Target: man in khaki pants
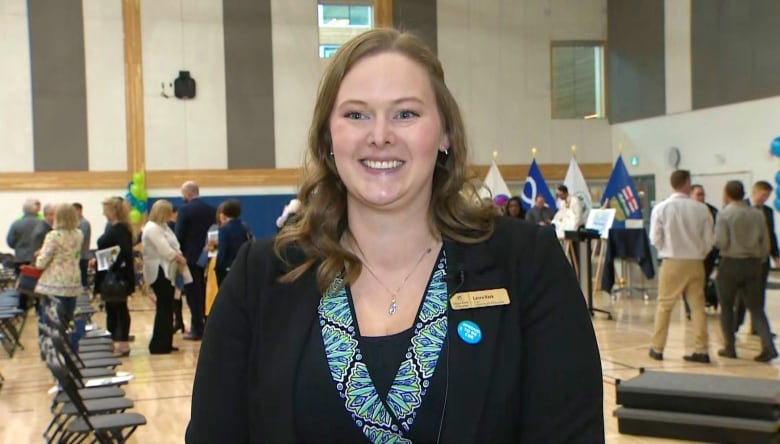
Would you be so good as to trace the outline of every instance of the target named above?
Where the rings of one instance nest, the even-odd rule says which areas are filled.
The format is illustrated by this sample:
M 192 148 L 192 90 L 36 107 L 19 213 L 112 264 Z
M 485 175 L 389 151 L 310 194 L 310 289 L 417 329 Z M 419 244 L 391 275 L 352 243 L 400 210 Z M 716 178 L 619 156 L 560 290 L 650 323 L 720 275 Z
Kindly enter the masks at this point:
M 667 339 L 671 312 L 682 294 L 686 293 L 691 309 L 691 313 L 695 335 L 694 352 L 683 357 L 686 361 L 709 363 L 708 342 L 705 307 L 704 288 L 704 259 L 712 248 L 714 243 L 714 233 L 712 217 L 706 205 L 690 198 L 691 186 L 690 172 L 686 170 L 676 170 L 671 175 L 670 180 L 674 193 L 668 198 L 655 206 L 651 214 L 650 233 L 651 243 L 657 248 L 659 257 L 663 259 L 659 274 L 658 298 L 654 330 L 649 356 L 657 360 L 663 360 L 663 352 Z

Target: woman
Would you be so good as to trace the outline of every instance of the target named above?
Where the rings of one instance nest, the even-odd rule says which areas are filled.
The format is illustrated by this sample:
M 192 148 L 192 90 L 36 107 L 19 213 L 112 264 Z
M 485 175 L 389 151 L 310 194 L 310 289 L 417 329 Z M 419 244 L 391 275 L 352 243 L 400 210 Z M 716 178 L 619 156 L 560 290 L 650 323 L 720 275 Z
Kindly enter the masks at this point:
M 46 236 L 35 263 L 36 268 L 43 270 L 35 289 L 35 293 L 53 297 L 62 305 L 65 317 L 62 321 L 67 325 L 73 320 L 77 298 L 83 291 L 81 284 L 81 274 L 79 264 L 83 235 L 78 228 L 79 219 L 74 207 L 68 203 L 58 204 L 55 210 L 53 228 Z
M 522 205 L 521 199 L 517 196 L 513 196 L 507 201 L 506 206 L 506 215 L 514 218 L 525 219 L 525 212 Z
M 205 278 L 206 287 L 204 312 L 207 319 L 219 290 L 218 279 L 215 268 L 217 259 L 215 254 L 219 249 L 218 243 L 219 239 L 218 230 L 225 220 L 223 210 L 225 202 L 217 206 L 215 217 L 215 223 L 208 228 L 207 233 L 212 233 L 217 232 L 217 236 L 208 235 L 207 242 L 203 253 L 208 255 L 205 269 L 206 279 Z
M 331 62 L 321 83 L 309 137 L 308 160 L 299 195 L 302 209 L 298 221 L 283 228 L 273 241 L 248 244 L 239 252 L 212 311 L 198 362 L 187 442 L 545 442 L 603 442 L 602 379 L 595 334 L 578 284 L 552 232 L 496 215 L 491 207 L 465 197 L 477 194 L 468 184 L 466 137 L 457 104 L 444 83 L 440 61 L 418 38 L 386 28 L 364 33 L 344 44 Z
M 241 206 L 239 201 L 235 199 L 230 199 L 221 204 L 221 217 L 220 226 L 218 230 L 218 243 L 217 254 L 215 264 L 215 271 L 218 287 L 223 282 L 240 248 L 249 238 L 246 226 L 240 218 L 241 210 Z
M 111 197 L 102 202 L 103 213 L 107 220 L 108 224 L 106 231 L 97 241 L 98 250 L 119 246 L 119 255 L 110 270 L 125 284 L 125 300 L 110 300 L 105 303 L 107 328 L 111 335 L 114 342 L 114 352 L 121 357 L 130 355 L 129 335 L 131 320 L 126 297 L 132 295 L 135 289 L 135 278 L 133 254 L 133 236 L 128 213 L 122 197 Z M 95 293 L 100 293 L 101 286 L 106 276 L 107 271 L 98 271 L 95 276 Z
M 173 231 L 166 225 L 172 214 L 172 204 L 166 200 L 158 200 L 153 204 L 149 214 L 149 220 L 144 226 L 142 231 L 144 279 L 150 286 L 155 295 L 156 303 L 156 310 L 152 338 L 149 345 L 150 354 L 167 354 L 179 349 L 173 346 L 173 311 L 174 283 L 176 276 L 186 265 L 186 260 L 180 250 L 180 246 Z

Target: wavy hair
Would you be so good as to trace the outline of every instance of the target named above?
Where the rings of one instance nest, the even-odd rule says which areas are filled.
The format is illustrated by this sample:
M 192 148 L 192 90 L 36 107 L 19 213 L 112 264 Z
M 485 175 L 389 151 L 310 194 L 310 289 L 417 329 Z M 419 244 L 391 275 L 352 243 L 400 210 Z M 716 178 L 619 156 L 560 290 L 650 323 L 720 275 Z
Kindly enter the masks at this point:
M 428 225 L 433 235 L 467 243 L 475 243 L 487 239 L 493 232 L 495 216 L 491 207 L 474 198 L 477 193 L 468 165 L 468 149 L 464 125 L 457 102 L 445 84 L 442 65 L 433 52 L 417 36 L 392 29 L 375 29 L 356 36 L 341 47 L 329 65 L 320 84 L 308 137 L 308 144 L 298 199 L 302 202 L 298 220 L 283 227 L 276 237 L 274 247 L 278 257 L 293 268 L 280 278 L 280 282 L 292 282 L 318 263 L 317 284 L 322 292 L 343 272 L 346 283 L 353 283 L 361 273 L 361 263 L 358 257 L 342 246 L 341 239 L 349 230 L 347 220 L 347 191 L 338 174 L 334 160 L 330 155 L 332 144 L 329 121 L 341 83 L 351 68 L 362 59 L 382 53 L 391 52 L 402 54 L 423 67 L 428 74 L 445 134 L 449 137 L 448 155 L 439 153 L 433 175 L 431 199 L 428 212 Z M 285 252 L 288 246 L 298 246 L 306 257 L 301 263 L 291 264 Z

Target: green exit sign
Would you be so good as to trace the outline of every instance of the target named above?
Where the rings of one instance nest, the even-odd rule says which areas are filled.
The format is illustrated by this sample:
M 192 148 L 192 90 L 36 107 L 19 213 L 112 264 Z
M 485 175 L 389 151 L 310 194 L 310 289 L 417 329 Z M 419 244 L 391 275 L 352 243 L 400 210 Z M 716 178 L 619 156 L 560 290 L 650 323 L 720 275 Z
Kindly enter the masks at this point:
M 633 155 L 630 159 L 630 164 L 635 167 L 638 166 L 639 162 L 639 158 L 637 155 Z

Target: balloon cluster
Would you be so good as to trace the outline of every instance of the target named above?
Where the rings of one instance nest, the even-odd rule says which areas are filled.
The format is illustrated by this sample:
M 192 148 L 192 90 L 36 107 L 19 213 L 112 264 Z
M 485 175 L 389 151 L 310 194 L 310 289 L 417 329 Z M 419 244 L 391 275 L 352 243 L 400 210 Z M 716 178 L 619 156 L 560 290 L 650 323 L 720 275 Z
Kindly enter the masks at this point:
M 145 186 L 145 177 L 143 172 L 139 171 L 133 174 L 132 181 L 128 183 L 126 198 L 131 203 L 130 218 L 132 223 L 138 223 L 142 220 L 142 216 L 148 209 L 148 195 Z

